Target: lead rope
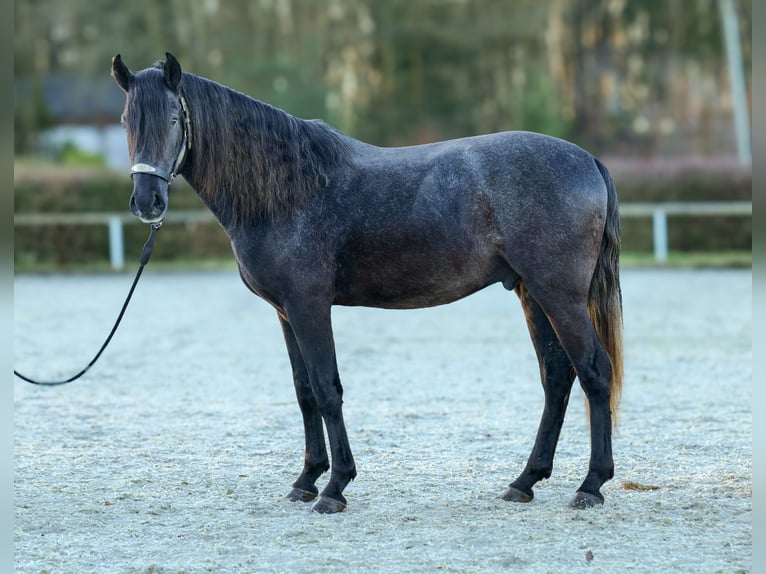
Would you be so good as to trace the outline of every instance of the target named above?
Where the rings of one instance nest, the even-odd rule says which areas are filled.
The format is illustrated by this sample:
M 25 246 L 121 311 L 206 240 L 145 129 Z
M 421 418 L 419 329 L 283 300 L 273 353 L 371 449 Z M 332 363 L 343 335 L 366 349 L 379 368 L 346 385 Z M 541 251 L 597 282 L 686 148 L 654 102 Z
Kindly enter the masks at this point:
M 97 361 L 110 342 L 118 327 L 121 321 L 144 269 L 150 258 L 153 247 L 155 233 L 162 226 L 162 222 L 157 223 L 152 223 L 149 236 L 143 247 L 140 259 L 140 264 L 127 296 L 124 302 L 116 320 L 108 336 L 97 353 L 84 369 L 66 380 L 52 381 L 39 381 L 26 376 L 20 373 L 14 369 L 14 375 L 26 382 L 37 385 L 50 386 L 54 386 L 66 384 L 75 381 L 84 375 Z

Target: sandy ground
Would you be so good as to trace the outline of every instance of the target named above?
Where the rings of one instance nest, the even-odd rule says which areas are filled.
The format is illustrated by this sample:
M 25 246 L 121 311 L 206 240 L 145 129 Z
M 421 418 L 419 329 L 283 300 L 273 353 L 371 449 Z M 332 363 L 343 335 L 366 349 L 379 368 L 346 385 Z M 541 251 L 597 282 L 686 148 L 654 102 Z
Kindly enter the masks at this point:
M 522 468 L 533 443 L 543 398 L 532 348 L 516 297 L 496 286 L 452 305 L 417 312 L 335 308 L 334 323 L 349 434 L 360 476 L 345 490 L 350 504 L 343 515 L 323 516 L 310 512 L 308 505 L 283 501 L 302 464 L 302 428 L 280 330 L 273 310 L 243 288 L 235 272 L 161 273 L 148 270 L 111 348 L 85 380 L 49 390 L 15 382 L 15 560 L 17 573 L 325 572 L 746 572 L 752 569 L 751 273 L 749 271 L 624 271 L 626 374 L 621 422 L 614 438 L 616 477 L 603 488 L 607 504 L 597 509 L 575 511 L 566 506 L 586 472 L 589 450 L 582 395 L 573 396 L 551 479 L 537 486 L 534 502 L 520 506 L 496 498 Z M 15 279 L 15 368 L 42 377 L 68 376 L 88 361 L 103 339 L 129 285 L 129 276 L 20 276 Z M 625 489 L 630 482 L 659 488 L 641 491 Z

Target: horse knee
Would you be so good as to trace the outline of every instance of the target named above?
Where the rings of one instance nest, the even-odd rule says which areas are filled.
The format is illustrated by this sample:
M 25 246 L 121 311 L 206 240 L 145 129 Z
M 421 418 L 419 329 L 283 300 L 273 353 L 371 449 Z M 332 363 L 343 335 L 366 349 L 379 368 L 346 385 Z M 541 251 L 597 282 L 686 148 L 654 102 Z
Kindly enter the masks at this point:
M 300 409 L 302 413 L 309 414 L 314 414 L 317 410 L 317 402 L 312 393 L 308 395 L 302 395 L 298 397 L 297 401 Z
M 342 398 L 343 394 L 343 389 L 337 374 L 330 385 L 323 385 L 319 384 L 314 387 L 314 394 L 316 403 L 322 415 L 335 414 L 339 411 L 343 402 Z
M 316 398 L 313 390 L 309 382 L 298 377 L 295 377 L 294 383 L 297 401 L 302 412 L 310 412 L 316 410 L 317 406 Z

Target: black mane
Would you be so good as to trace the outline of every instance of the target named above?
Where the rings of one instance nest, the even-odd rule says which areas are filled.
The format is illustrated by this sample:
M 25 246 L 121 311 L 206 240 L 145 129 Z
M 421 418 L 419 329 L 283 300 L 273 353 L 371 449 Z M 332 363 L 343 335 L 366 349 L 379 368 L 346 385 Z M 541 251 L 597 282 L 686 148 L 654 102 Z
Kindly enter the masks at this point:
M 288 113 L 210 80 L 185 72 L 179 89 L 189 105 L 192 128 L 192 147 L 189 159 L 181 172 L 204 201 L 214 205 L 224 203 L 230 206 L 235 219 L 272 218 L 293 212 L 306 197 L 329 184 L 337 167 L 346 161 L 348 154 L 348 138 L 343 134 L 320 120 L 302 120 Z M 146 76 L 146 81 L 134 82 L 156 93 L 141 99 L 141 106 L 153 106 L 142 111 L 145 117 L 163 113 L 162 106 L 167 106 L 162 73 L 163 62 L 158 62 L 153 69 L 146 70 L 136 77 Z M 161 121 L 141 123 L 141 138 L 150 141 L 154 138 L 150 124 L 162 125 Z

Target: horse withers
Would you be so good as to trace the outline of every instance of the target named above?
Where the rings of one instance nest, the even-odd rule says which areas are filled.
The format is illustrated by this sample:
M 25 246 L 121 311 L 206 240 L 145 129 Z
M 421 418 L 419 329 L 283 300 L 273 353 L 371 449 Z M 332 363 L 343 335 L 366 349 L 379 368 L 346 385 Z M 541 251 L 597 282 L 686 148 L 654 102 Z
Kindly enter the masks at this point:
M 551 475 L 554 455 L 574 379 L 578 378 L 587 398 L 590 416 L 591 450 L 588 472 L 570 505 L 587 508 L 604 502 L 599 488 L 614 475 L 611 434 L 622 382 L 622 305 L 619 278 L 620 223 L 615 187 L 605 166 L 591 154 L 570 142 L 532 132 L 505 132 L 408 147 L 383 148 L 358 141 L 318 120 L 304 120 L 205 78 L 183 72 L 177 59 L 168 53 L 165 60 L 139 72 L 132 73 L 117 54 L 112 62 L 112 75 L 127 96 L 123 120 L 127 133 L 134 185 L 129 208 L 144 222 L 162 221 L 168 210 L 168 187 L 177 174 L 182 175 L 210 209 L 228 235 L 245 285 L 275 308 L 283 331 L 305 432 L 305 463 L 287 498 L 296 501 L 314 501 L 312 508 L 321 513 L 341 512 L 347 505 L 342 491 L 357 474 L 342 414 L 343 391 L 338 373 L 331 322 L 332 305 L 410 309 L 450 303 L 498 281 L 518 294 L 540 366 L 545 405 L 534 446 L 524 469 L 500 497 L 511 502 L 532 501 L 534 484 Z M 330 478 L 320 495 L 315 481 L 330 468 Z

